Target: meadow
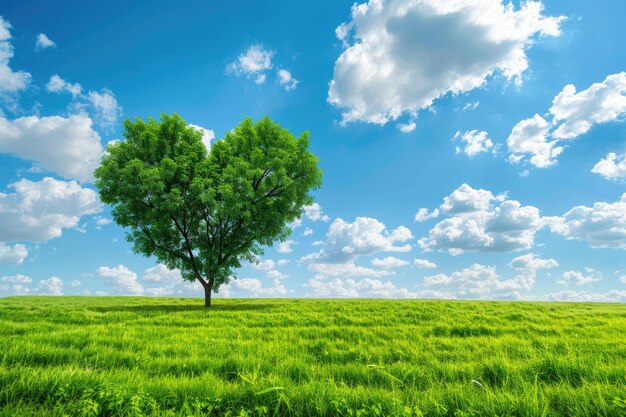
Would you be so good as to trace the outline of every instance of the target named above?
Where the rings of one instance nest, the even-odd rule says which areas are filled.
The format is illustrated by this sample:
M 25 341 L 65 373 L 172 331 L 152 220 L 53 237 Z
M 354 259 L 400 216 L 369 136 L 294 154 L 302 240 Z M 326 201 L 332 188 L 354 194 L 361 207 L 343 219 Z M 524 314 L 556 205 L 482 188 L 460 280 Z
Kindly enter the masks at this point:
M 0 299 L 0 416 L 423 416 L 626 416 L 626 305 L 614 304 L 400 300 L 218 299 L 208 311 L 198 299 L 122 297 L 17 297 Z

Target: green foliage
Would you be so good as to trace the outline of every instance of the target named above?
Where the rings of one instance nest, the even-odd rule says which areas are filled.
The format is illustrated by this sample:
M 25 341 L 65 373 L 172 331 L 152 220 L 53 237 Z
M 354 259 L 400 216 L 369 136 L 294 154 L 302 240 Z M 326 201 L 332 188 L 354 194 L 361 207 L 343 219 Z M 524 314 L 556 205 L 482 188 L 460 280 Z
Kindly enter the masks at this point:
M 192 299 L 88 297 L 17 297 L 0 299 L 0 416 L 270 416 L 399 416 L 626 416 L 626 348 L 623 330 L 626 326 L 626 304 L 564 304 L 497 302 L 370 300 L 223 300 L 209 313 Z
M 188 126 L 180 116 L 162 114 L 160 121 L 126 120 L 124 124 L 124 141 L 108 145 L 100 166 L 95 172 L 96 184 L 103 202 L 113 206 L 113 217 L 119 225 L 130 228 L 128 238 L 136 252 L 149 256 L 154 255 L 171 269 L 180 268 L 184 279 L 191 281 L 199 280 L 205 287 L 216 291 L 231 278 L 243 260 L 252 260 L 263 253 L 263 247 L 285 239 L 290 233 L 287 223 L 300 216 L 303 206 L 313 203 L 309 191 L 321 186 L 321 172 L 317 166 L 318 158 L 309 151 L 308 131 L 297 138 L 266 117 L 257 123 L 248 118 L 221 139 L 215 142 L 209 153 L 202 142 L 200 132 Z

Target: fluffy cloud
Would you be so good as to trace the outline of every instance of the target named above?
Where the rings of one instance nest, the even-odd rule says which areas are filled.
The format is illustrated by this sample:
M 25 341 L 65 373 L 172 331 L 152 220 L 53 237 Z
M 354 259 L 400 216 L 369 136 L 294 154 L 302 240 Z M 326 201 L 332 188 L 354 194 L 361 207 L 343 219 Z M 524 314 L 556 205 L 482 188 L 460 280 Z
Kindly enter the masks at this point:
M 607 157 L 601 160 L 592 168 L 591 172 L 599 174 L 607 179 L 613 180 L 626 178 L 626 152 L 620 155 L 610 152 Z
M 553 268 L 559 266 L 558 262 L 553 259 L 543 259 L 532 253 L 530 253 L 525 255 L 519 256 L 515 258 L 510 262 L 509 266 L 520 271 L 531 272 L 533 273 L 540 269 L 548 269 Z
M 266 71 L 272 68 L 272 59 L 275 53 L 274 51 L 264 49 L 262 45 L 256 44 L 257 45 L 252 45 L 233 62 L 227 66 L 226 71 L 238 75 L 244 75 L 249 78 L 254 76 L 256 84 L 263 84 L 266 80 Z
M 417 258 L 419 259 L 414 259 L 413 266 L 414 268 L 425 269 L 434 269 L 438 266 L 434 263 L 425 259 L 421 259 Z
M 9 41 L 11 38 L 10 30 L 11 26 L 8 21 L 4 20 L 0 15 L 0 96 L 8 94 L 12 94 L 27 87 L 31 80 L 31 74 L 23 71 L 13 71 L 9 65 L 11 59 L 14 55 L 13 46 Z
M 399 123 L 396 125 L 399 130 L 403 133 L 409 133 L 415 130 L 416 128 L 416 123 L 412 120 L 407 123 Z
M 355 221 L 351 223 L 339 218 L 333 221 L 328 230 L 324 247 L 319 251 L 301 258 L 304 262 L 331 263 L 345 263 L 353 261 L 358 255 L 369 255 L 378 252 L 408 252 L 411 248 L 411 244 L 397 245 L 414 238 L 408 228 L 401 226 L 388 233 L 383 223 L 375 219 L 366 217 L 357 217 Z
M 260 260 L 256 262 L 251 264 L 252 267 L 259 270 L 266 271 L 272 270 L 275 266 L 275 262 L 274 261 L 270 259 L 265 259 L 267 260 Z
M 89 91 L 86 97 L 88 101 L 94 109 L 94 118 L 97 124 L 106 129 L 111 129 L 116 123 L 118 118 L 122 112 L 122 108 L 118 103 L 113 92 L 105 88 L 101 92 Z
M 283 242 L 280 242 L 277 246 L 276 251 L 279 253 L 291 253 L 293 250 L 291 246 L 291 245 L 296 244 L 296 242 L 292 240 L 287 240 Z
M 178 282 L 182 279 L 180 271 L 177 269 L 172 270 L 168 268 L 162 264 L 155 265 L 157 266 L 146 269 L 143 274 L 142 280 L 146 282 L 167 283 L 173 283 Z
M 47 35 L 43 33 L 39 33 L 37 36 L 36 43 L 36 48 L 39 49 L 44 49 L 52 47 L 56 47 L 56 46 L 55 42 L 50 39 Z
M 435 209 L 431 212 L 426 208 L 420 208 L 416 214 L 415 213 L 414 221 L 417 222 L 422 222 L 426 221 L 430 219 L 437 218 L 439 215 L 439 209 Z
M 272 287 L 264 287 L 262 282 L 260 280 L 251 278 L 235 279 L 232 285 L 238 289 L 250 292 L 254 297 L 264 296 L 275 297 L 286 296 L 290 291 L 281 283 L 279 279 L 274 279 Z
M 63 289 L 64 283 L 60 278 L 56 277 L 52 277 L 48 279 L 40 281 L 37 288 L 35 292 L 39 294 L 50 295 L 59 295 L 57 296 L 63 295 Z
M 189 124 L 188 126 L 193 128 L 201 132 L 202 132 L 202 141 L 206 148 L 210 151 L 211 145 L 211 141 L 215 138 L 215 134 L 213 130 L 207 129 L 193 124 Z
M 564 272 L 561 278 L 555 282 L 556 284 L 563 285 L 584 285 L 599 281 L 603 278 L 601 272 L 594 270 L 590 268 L 587 268 L 585 273 L 578 271 L 568 271 Z
M 544 296 L 544 299 L 548 301 L 583 302 L 626 302 L 626 291 L 613 290 L 603 293 L 588 293 L 584 291 L 576 291 L 568 290 L 553 293 L 549 293 Z
M 470 158 L 480 153 L 487 152 L 494 147 L 493 143 L 489 137 L 487 132 L 483 131 L 472 130 L 462 133 L 458 130 L 454 136 L 454 140 L 459 140 L 464 143 L 463 148 L 459 147 L 456 147 L 456 154 L 463 152 Z
M 562 216 L 549 218 L 549 224 L 552 231 L 561 235 L 570 240 L 578 240 L 587 241 L 592 248 L 617 248 L 626 249 L 626 193 L 624 193 L 619 201 L 614 203 L 600 202 L 594 203 L 592 207 L 582 206 L 574 207 Z
M 457 94 L 483 86 L 489 76 L 498 73 L 509 79 L 518 79 L 528 67 L 526 52 L 538 35 L 558 36 L 561 17 L 547 17 L 542 14 L 542 2 L 527 1 L 517 10 L 510 4 L 506 5 L 500 0 L 472 0 L 461 2 L 453 0 L 425 0 L 421 1 L 403 0 L 370 0 L 369 2 L 352 6 L 352 20 L 337 27 L 336 34 L 346 48 L 335 63 L 334 77 L 329 86 L 328 101 L 343 109 L 343 122 L 360 121 L 382 124 L 396 119 L 403 113 L 413 114 L 431 105 L 434 100 L 449 93 Z
M 103 266 L 98 268 L 95 272 L 95 274 L 103 279 L 105 285 L 111 286 L 115 287 L 118 293 L 124 294 L 139 295 L 143 294 L 144 290 L 143 286 L 137 281 L 137 274 L 133 272 L 123 265 L 119 265 L 112 268 Z
M 536 113 L 532 118 L 520 121 L 513 129 L 507 140 L 510 155 L 509 161 L 516 163 L 527 161 L 535 167 L 544 168 L 555 164 L 559 155 L 564 151 L 564 141 L 574 139 L 588 132 L 594 125 L 614 121 L 626 114 L 626 72 L 610 75 L 602 82 L 593 84 L 587 89 L 577 93 L 574 85 L 567 85 L 554 99 L 549 114 L 553 120 L 549 122 Z
M 101 212 L 101 204 L 95 191 L 82 187 L 74 181 L 66 182 L 47 177 L 40 181 L 34 182 L 24 179 L 8 186 L 15 192 L 8 194 L 0 192 L 0 234 L 4 241 L 23 241 L 42 242 L 56 237 L 60 237 L 64 228 L 77 228 L 81 216 Z
M 439 222 L 429 231 L 428 236 L 417 241 L 424 251 L 437 250 L 446 250 L 453 255 L 457 255 L 467 251 L 510 251 L 527 249 L 533 246 L 536 232 L 545 226 L 538 209 L 532 206 L 522 206 L 517 200 L 508 200 L 505 195 L 494 195 L 489 191 L 481 189 L 474 189 L 465 183 L 445 199 L 439 210 L 446 218 Z
M 409 265 L 409 262 L 400 259 L 395 257 L 390 256 L 383 259 L 374 258 L 371 262 L 372 266 L 387 269 L 396 268 L 404 266 Z
M 290 91 L 295 89 L 299 83 L 298 79 L 293 78 L 292 74 L 286 69 L 279 69 L 277 73 L 280 85 L 284 87 L 286 91 Z
M 316 279 L 311 279 L 303 286 L 312 290 L 312 296 L 316 297 L 349 298 L 363 297 L 386 298 L 428 298 L 428 295 L 433 295 L 425 292 L 412 292 L 406 288 L 397 288 L 395 284 L 389 281 L 385 282 L 378 280 L 366 278 L 362 280 L 358 281 L 351 279 L 341 279 L 337 278 L 333 280 L 327 281 Z
M 380 270 L 358 266 L 352 262 L 345 263 L 311 263 L 308 268 L 311 271 L 316 273 L 315 279 L 322 280 L 328 277 L 336 277 L 340 276 L 345 277 L 359 276 L 372 277 L 381 277 L 396 274 L 393 272 L 385 270 Z
M 304 217 L 314 222 L 319 221 L 328 222 L 330 219 L 323 211 L 321 206 L 317 202 L 303 208 L 304 212 Z
M 0 115 L 0 153 L 8 153 L 34 162 L 46 170 L 54 172 L 68 179 L 75 179 L 82 182 L 89 182 L 93 180 L 93 171 L 98 166 L 103 150 L 98 133 L 92 129 L 92 121 L 86 114 L 77 114 L 66 118 L 59 116 L 42 117 L 30 116 L 10 120 Z
M 82 86 L 78 83 L 70 83 L 63 79 L 57 74 L 53 74 L 49 80 L 46 86 L 47 92 L 60 93 L 70 93 L 74 98 L 80 95 L 82 91 Z
M 12 246 L 6 245 L 2 242 L 0 242 L 0 263 L 3 263 L 15 265 L 19 265 L 23 263 L 24 259 L 28 256 L 28 252 L 24 244 L 16 244 Z

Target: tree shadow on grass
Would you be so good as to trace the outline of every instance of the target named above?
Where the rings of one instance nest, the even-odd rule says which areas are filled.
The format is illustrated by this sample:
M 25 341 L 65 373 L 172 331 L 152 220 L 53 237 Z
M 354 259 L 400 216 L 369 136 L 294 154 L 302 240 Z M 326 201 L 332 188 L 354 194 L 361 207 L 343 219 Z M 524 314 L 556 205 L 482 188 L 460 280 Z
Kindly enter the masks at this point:
M 147 312 L 156 312 L 167 313 L 201 311 L 209 314 L 213 312 L 228 311 L 236 312 L 237 311 L 261 311 L 275 308 L 278 306 L 273 303 L 249 303 L 227 304 L 216 304 L 207 309 L 200 303 L 197 305 L 178 305 L 174 304 L 144 305 L 126 305 L 104 306 L 93 306 L 88 308 L 88 310 L 99 312 L 132 312 L 136 313 Z

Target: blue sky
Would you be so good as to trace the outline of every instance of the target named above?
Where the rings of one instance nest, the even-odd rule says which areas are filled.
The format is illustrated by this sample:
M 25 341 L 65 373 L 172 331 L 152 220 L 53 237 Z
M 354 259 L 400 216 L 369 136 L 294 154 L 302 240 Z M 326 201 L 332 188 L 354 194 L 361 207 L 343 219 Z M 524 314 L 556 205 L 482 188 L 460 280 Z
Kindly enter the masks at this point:
M 176 271 L 168 271 L 155 261 L 132 253 L 121 228 L 111 222 L 110 209 L 100 204 L 90 177 L 105 143 L 121 137 L 121 122 L 128 117 L 157 117 L 162 112 L 177 112 L 188 122 L 204 129 L 208 139 L 217 140 L 246 116 L 258 119 L 265 115 L 294 132 L 311 131 L 311 150 L 319 156 L 324 178 L 315 203 L 293 227 L 290 244 L 268 248 L 258 265 L 246 265 L 220 296 L 447 298 L 626 301 L 626 124 L 626 58 L 621 41 L 625 36 L 622 21 L 626 6 L 614 0 L 601 7 L 587 2 L 481 2 L 373 0 L 368 3 L 334 2 L 319 3 L 193 2 L 175 6 L 160 0 L 145 6 L 113 1 L 97 6 L 85 3 L 62 5 L 36 1 L 9 2 L 0 8 L 0 294 L 80 294 L 202 296 L 197 285 L 181 283 Z

